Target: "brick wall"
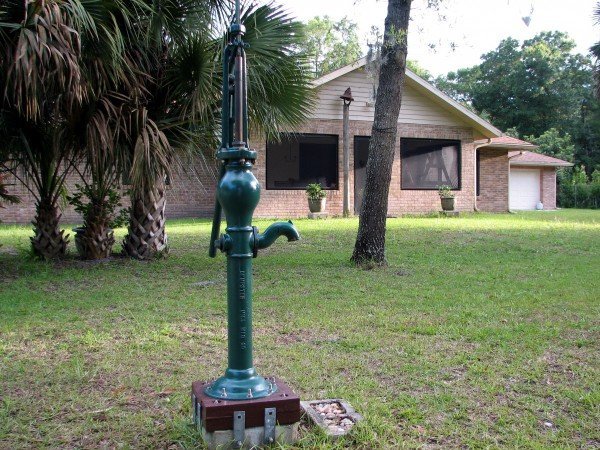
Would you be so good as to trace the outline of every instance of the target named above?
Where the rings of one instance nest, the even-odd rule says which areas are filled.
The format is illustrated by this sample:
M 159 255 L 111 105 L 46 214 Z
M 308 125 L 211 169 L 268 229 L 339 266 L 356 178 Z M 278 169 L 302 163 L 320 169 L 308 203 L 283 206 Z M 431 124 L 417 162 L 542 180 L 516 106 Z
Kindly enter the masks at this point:
M 480 189 L 477 199 L 477 208 L 482 211 L 497 212 L 503 212 L 508 211 L 509 207 L 508 191 L 509 175 L 509 161 L 506 149 L 491 149 L 481 148 L 477 150 L 480 156 L 480 171 L 479 175 Z
M 543 204 L 545 210 L 552 210 L 556 209 L 556 169 L 552 167 L 553 168 L 549 168 L 541 168 L 540 172 L 541 200 Z
M 216 183 L 219 174 L 217 161 L 196 157 L 187 157 L 178 164 L 172 171 L 172 176 L 166 191 L 167 200 L 166 207 L 167 217 L 179 218 L 204 217 L 212 217 L 214 207 Z
M 473 136 L 471 128 L 398 123 L 398 139 L 396 144 L 389 197 L 388 214 L 395 215 L 410 213 L 423 213 L 441 210 L 439 195 L 436 190 L 401 190 L 400 137 L 444 139 L 456 139 L 461 141 L 461 189 L 456 192 L 456 208 L 461 211 L 472 211 L 474 207 L 474 169 Z M 256 164 L 255 173 L 263 188 L 259 205 L 256 212 L 257 216 L 268 217 L 299 217 L 306 216 L 308 209 L 305 193 L 301 190 L 266 190 L 265 162 L 266 144 L 264 139 L 258 138 L 252 141 L 252 146 L 258 151 L 259 157 Z M 343 125 L 341 120 L 311 120 L 296 131 L 302 133 L 335 134 L 339 136 L 339 190 L 327 190 L 327 211 L 333 215 L 341 215 L 343 210 L 343 163 L 342 159 L 343 145 Z M 350 212 L 354 211 L 354 177 L 352 168 L 354 167 L 354 136 L 371 136 L 372 122 L 366 121 L 350 121 L 349 128 L 350 140 L 349 144 L 350 154 L 350 189 L 349 194 Z
M 217 166 L 214 161 L 207 161 L 201 158 L 189 158 L 185 157 L 173 167 L 171 178 L 166 190 L 167 200 L 167 216 L 176 218 L 191 217 L 208 217 L 212 215 L 214 204 L 216 180 L 218 176 Z M 28 223 L 33 219 L 35 212 L 35 199 L 20 182 L 9 176 L 7 182 L 14 185 L 9 187 L 9 193 L 16 195 L 21 198 L 21 203 L 14 205 L 4 205 L 5 209 L 0 209 L 0 220 L 5 223 Z M 76 224 L 81 222 L 81 216 L 70 206 L 61 203 L 62 213 L 62 222 Z M 66 179 L 66 189 L 68 193 L 74 193 L 76 184 L 81 184 L 78 173 L 71 173 Z M 125 207 L 129 206 L 129 199 L 126 193 L 127 185 L 122 188 L 122 202 Z
M 21 200 L 20 204 L 12 205 L 3 205 L 4 209 L 0 209 L 0 220 L 5 223 L 28 223 L 33 220 L 35 213 L 35 199 L 21 182 L 11 176 L 7 176 L 6 182 L 12 185 L 8 189 L 9 193 L 18 196 Z M 72 207 L 65 205 L 61 199 L 59 202 L 62 209 L 62 223 L 75 223 L 80 221 L 79 214 L 74 211 Z M 75 173 L 71 173 L 66 180 L 66 186 L 68 194 L 74 192 L 76 183 L 80 183 L 80 177 Z
M 399 123 L 398 128 L 398 139 L 396 144 L 390 189 L 388 214 L 396 215 L 437 211 L 441 210 L 439 197 L 436 190 L 401 190 L 400 137 L 444 139 L 456 139 L 461 141 L 461 189 L 456 192 L 456 206 L 459 211 L 472 211 L 474 207 L 474 187 L 475 166 L 473 144 L 473 133 L 472 128 Z M 170 184 L 167 188 L 167 217 L 210 217 L 213 211 L 217 173 L 216 164 L 198 159 L 187 159 L 174 169 Z M 266 143 L 263 137 L 251 139 L 251 146 L 257 150 L 258 158 L 254 172 L 262 186 L 261 199 L 256 211 L 257 217 L 304 217 L 309 212 L 304 190 L 267 190 L 265 169 L 266 157 Z M 343 169 L 342 165 L 343 135 L 341 120 L 311 120 L 296 131 L 302 133 L 335 134 L 339 136 L 339 190 L 327 190 L 327 211 L 333 215 L 341 215 L 343 206 Z M 32 219 L 34 212 L 33 201 L 20 185 L 11 190 L 24 199 L 22 205 L 12 205 L 0 211 L 0 219 L 7 223 L 15 222 L 26 223 Z M 354 165 L 354 136 L 370 136 L 372 121 L 350 121 L 350 212 L 354 211 L 354 178 L 352 169 Z M 72 223 L 80 221 L 76 213 L 67 206 L 62 220 Z M 68 189 L 72 190 L 77 177 L 72 175 L 68 181 Z M 508 189 L 505 184 L 505 198 Z

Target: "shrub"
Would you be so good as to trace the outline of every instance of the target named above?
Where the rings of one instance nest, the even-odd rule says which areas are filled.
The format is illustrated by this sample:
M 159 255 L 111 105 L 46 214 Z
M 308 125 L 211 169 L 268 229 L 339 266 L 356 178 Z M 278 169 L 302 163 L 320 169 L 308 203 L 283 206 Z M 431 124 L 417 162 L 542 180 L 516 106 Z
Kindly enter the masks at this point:
M 560 207 L 567 208 L 587 208 L 596 209 L 600 208 L 600 184 L 593 183 L 585 184 L 572 184 L 564 183 L 559 186 L 558 196 L 557 200 Z
M 442 185 L 438 187 L 438 193 L 441 199 L 442 198 L 454 198 L 455 196 L 453 192 L 451 187 L 446 185 Z
M 96 194 L 91 186 L 83 186 L 76 183 L 76 191 L 72 196 L 68 196 L 67 199 L 74 208 L 74 210 L 82 215 L 85 227 L 90 220 L 105 222 L 111 228 L 116 228 L 121 227 L 127 224 L 129 219 L 129 208 L 122 208 L 120 193 L 115 189 L 109 189 L 101 199 L 98 199 Z
M 591 184 L 596 185 L 600 185 L 600 168 L 596 168 L 593 172 L 591 176 Z
M 307 185 L 306 192 L 307 197 L 311 200 L 319 200 L 326 197 L 326 193 L 325 191 L 319 183 L 311 183 Z

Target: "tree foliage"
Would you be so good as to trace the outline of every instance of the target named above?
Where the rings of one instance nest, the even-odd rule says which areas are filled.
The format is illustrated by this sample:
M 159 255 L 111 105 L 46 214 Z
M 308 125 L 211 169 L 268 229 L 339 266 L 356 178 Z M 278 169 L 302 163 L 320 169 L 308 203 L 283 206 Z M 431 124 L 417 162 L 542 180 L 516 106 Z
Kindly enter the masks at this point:
M 591 47 L 590 51 L 595 60 L 594 70 L 595 84 L 595 90 L 596 98 L 600 99 L 600 41 L 599 41 Z M 600 25 L 600 2 L 598 2 L 594 11 L 594 17 L 596 25 Z
M 521 138 L 537 139 L 553 128 L 562 136 L 569 134 L 575 147 L 573 160 L 590 168 L 600 163 L 600 142 L 599 138 L 600 112 L 598 101 L 594 99 L 592 61 L 586 56 L 574 53 L 575 43 L 564 33 L 556 31 L 541 33 L 522 43 L 512 38 L 503 39 L 496 49 L 483 55 L 480 65 L 458 70 L 436 79 L 436 85 L 450 95 L 486 118 L 503 130 L 514 129 Z
M 307 55 L 313 75 L 317 77 L 351 63 L 360 58 L 362 53 L 359 40 L 357 24 L 345 17 L 336 22 L 328 16 L 317 16 L 310 20 L 304 25 L 304 38 L 299 47 L 300 51 Z
M 418 61 L 414 60 L 407 60 L 407 68 L 409 69 L 417 75 L 427 81 L 431 82 L 433 77 L 431 73 L 426 69 L 420 65 Z
M 515 127 L 521 135 L 540 135 L 548 129 L 561 127 L 580 116 L 581 101 L 585 98 L 591 84 L 591 61 L 582 55 L 571 53 L 576 45 L 566 34 L 559 32 L 543 32 L 521 44 L 516 39 L 510 38 L 503 40 L 495 50 L 483 55 L 481 64 L 467 69 L 461 69 L 437 80 L 437 85 L 458 100 L 470 104 L 478 111 L 487 111 L 493 123 L 501 129 Z
M 572 162 L 574 157 L 575 148 L 571 136 L 567 133 L 563 135 L 556 128 L 551 128 L 538 137 L 534 136 L 525 136 L 525 140 L 533 143 L 539 146 L 538 151 L 543 154 L 567 161 Z

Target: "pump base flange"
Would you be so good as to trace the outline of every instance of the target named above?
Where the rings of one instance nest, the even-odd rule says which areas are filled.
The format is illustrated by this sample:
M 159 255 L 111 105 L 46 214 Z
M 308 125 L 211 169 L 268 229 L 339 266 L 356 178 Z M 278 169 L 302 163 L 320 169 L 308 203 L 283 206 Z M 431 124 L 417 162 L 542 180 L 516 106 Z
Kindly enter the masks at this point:
M 192 399 L 195 424 L 206 432 L 212 432 L 222 430 L 233 430 L 234 412 L 239 411 L 245 411 L 245 428 L 260 427 L 264 426 L 264 414 L 265 408 L 276 408 L 276 420 L 278 425 L 290 425 L 300 421 L 301 414 L 300 399 L 298 395 L 294 393 L 288 385 L 279 379 L 275 379 L 279 391 L 267 397 L 243 400 L 232 400 L 218 399 L 208 396 L 204 390 L 212 383 L 199 381 L 192 383 Z
M 267 397 L 277 392 L 277 385 L 274 379 L 268 380 L 257 374 L 254 368 L 242 370 L 227 369 L 224 375 L 206 386 L 204 390 L 205 394 L 213 398 L 224 400 L 248 400 Z

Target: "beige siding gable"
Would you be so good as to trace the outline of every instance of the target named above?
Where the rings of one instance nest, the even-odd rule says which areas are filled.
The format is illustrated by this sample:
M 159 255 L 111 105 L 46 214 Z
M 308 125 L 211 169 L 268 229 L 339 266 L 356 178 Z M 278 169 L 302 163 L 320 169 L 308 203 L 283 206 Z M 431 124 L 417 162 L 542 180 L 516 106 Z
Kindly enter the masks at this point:
M 364 70 L 360 68 L 330 81 L 317 88 L 317 105 L 311 118 L 318 119 L 342 119 L 342 100 L 338 97 L 350 86 L 355 100 L 352 104 L 350 110 L 350 120 L 372 121 L 374 117 L 374 107 L 372 98 L 373 86 L 372 81 Z M 398 122 L 403 123 L 452 126 L 463 126 L 468 125 L 442 106 L 419 92 L 409 84 L 408 79 L 405 85 L 401 109 Z

